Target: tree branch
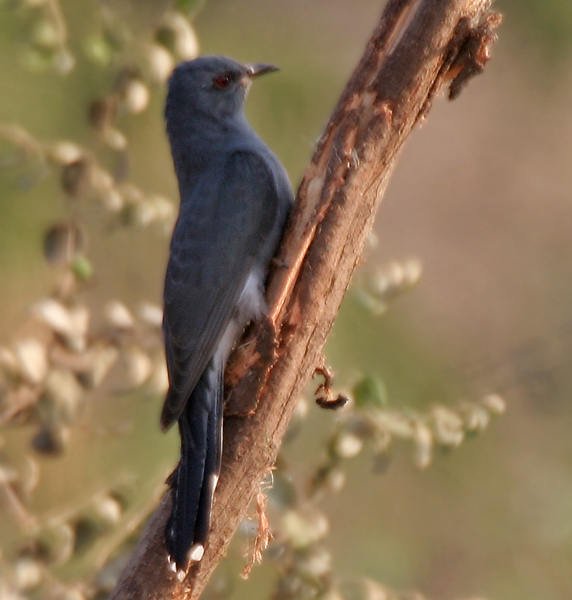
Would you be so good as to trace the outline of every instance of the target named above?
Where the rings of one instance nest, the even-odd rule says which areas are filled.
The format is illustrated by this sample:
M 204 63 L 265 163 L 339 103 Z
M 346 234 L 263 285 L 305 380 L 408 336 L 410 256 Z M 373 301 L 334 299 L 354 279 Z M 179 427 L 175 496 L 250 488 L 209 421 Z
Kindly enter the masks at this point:
M 489 57 L 488 48 L 494 40 L 493 30 L 500 22 L 499 15 L 489 10 L 489 0 L 389 0 L 379 23 L 328 124 L 303 179 L 277 262 L 269 281 L 270 322 L 253 327 L 229 363 L 227 378 L 230 398 L 225 419 L 223 465 L 213 507 L 212 528 L 202 561 L 193 567 L 181 583 L 167 567 L 164 530 L 172 502 L 169 490 L 153 515 L 114 592 L 111 599 L 198 598 L 216 566 L 224 554 L 262 479 L 271 471 L 285 430 L 303 388 L 316 370 L 325 340 L 360 257 L 398 153 L 414 125 L 426 116 L 434 96 L 446 81 L 452 80 L 451 95 L 455 95 L 470 76 L 481 71 Z

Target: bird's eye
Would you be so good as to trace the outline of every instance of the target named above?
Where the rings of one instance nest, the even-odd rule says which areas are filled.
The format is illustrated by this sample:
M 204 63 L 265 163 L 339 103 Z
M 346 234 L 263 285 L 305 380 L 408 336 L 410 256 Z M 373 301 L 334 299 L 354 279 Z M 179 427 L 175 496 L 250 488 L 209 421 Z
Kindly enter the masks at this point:
M 229 84 L 230 84 L 232 79 L 230 75 L 228 74 L 218 75 L 214 80 L 214 82 L 220 89 L 224 89 L 228 88 Z

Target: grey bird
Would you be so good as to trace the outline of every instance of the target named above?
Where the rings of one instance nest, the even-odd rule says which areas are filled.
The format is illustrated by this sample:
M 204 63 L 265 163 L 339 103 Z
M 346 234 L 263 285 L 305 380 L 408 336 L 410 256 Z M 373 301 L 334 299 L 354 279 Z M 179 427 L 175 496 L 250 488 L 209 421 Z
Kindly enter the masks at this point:
M 223 373 L 230 351 L 247 323 L 263 316 L 265 309 L 264 284 L 269 265 L 276 250 L 293 200 L 293 193 L 285 169 L 248 123 L 243 110 L 245 98 L 252 79 L 278 68 L 267 64 L 245 65 L 225 57 L 205 56 L 178 65 L 170 79 L 165 111 L 166 127 L 179 188 L 181 204 L 171 243 L 164 289 L 164 336 L 170 387 L 160 417 L 163 431 L 178 421 L 181 440 L 180 462 L 168 481 L 173 489 L 173 506 L 166 532 L 166 541 L 172 569 L 181 573 L 191 563 L 201 560 L 209 530 L 211 507 L 221 465 L 223 402 Z

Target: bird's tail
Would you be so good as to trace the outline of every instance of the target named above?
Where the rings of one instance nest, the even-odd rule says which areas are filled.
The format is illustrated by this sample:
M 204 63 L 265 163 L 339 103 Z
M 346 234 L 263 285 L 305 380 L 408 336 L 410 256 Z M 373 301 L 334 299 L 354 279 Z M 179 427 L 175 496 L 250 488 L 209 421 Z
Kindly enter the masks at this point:
M 179 465 L 168 481 L 173 489 L 173 507 L 167 527 L 166 538 L 172 566 L 176 570 L 185 570 L 189 561 L 196 562 L 202 558 L 204 547 L 209 530 L 212 501 L 220 469 L 222 445 L 223 371 L 211 361 L 192 393 L 179 420 L 179 426 L 181 441 L 181 452 Z

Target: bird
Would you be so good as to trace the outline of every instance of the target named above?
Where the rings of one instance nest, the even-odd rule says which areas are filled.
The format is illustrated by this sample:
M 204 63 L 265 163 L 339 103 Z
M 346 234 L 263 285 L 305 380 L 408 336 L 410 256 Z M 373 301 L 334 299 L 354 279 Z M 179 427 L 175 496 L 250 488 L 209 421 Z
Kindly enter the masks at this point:
M 281 238 L 293 201 L 293 191 L 286 171 L 278 159 L 249 124 L 244 112 L 245 99 L 252 80 L 279 69 L 271 64 L 243 64 L 225 56 L 202 56 L 178 65 L 169 79 L 165 110 L 166 130 L 179 189 L 180 207 L 172 236 L 164 286 L 163 331 L 169 383 L 160 418 L 161 428 L 165 432 L 177 421 L 181 440 L 179 464 L 168 481 L 173 491 L 172 509 L 166 528 L 166 543 L 170 568 L 181 577 L 189 566 L 202 559 L 209 530 L 212 504 L 221 466 L 223 411 L 223 374 L 230 352 L 248 323 L 263 318 L 267 310 L 264 292 L 265 278 Z

